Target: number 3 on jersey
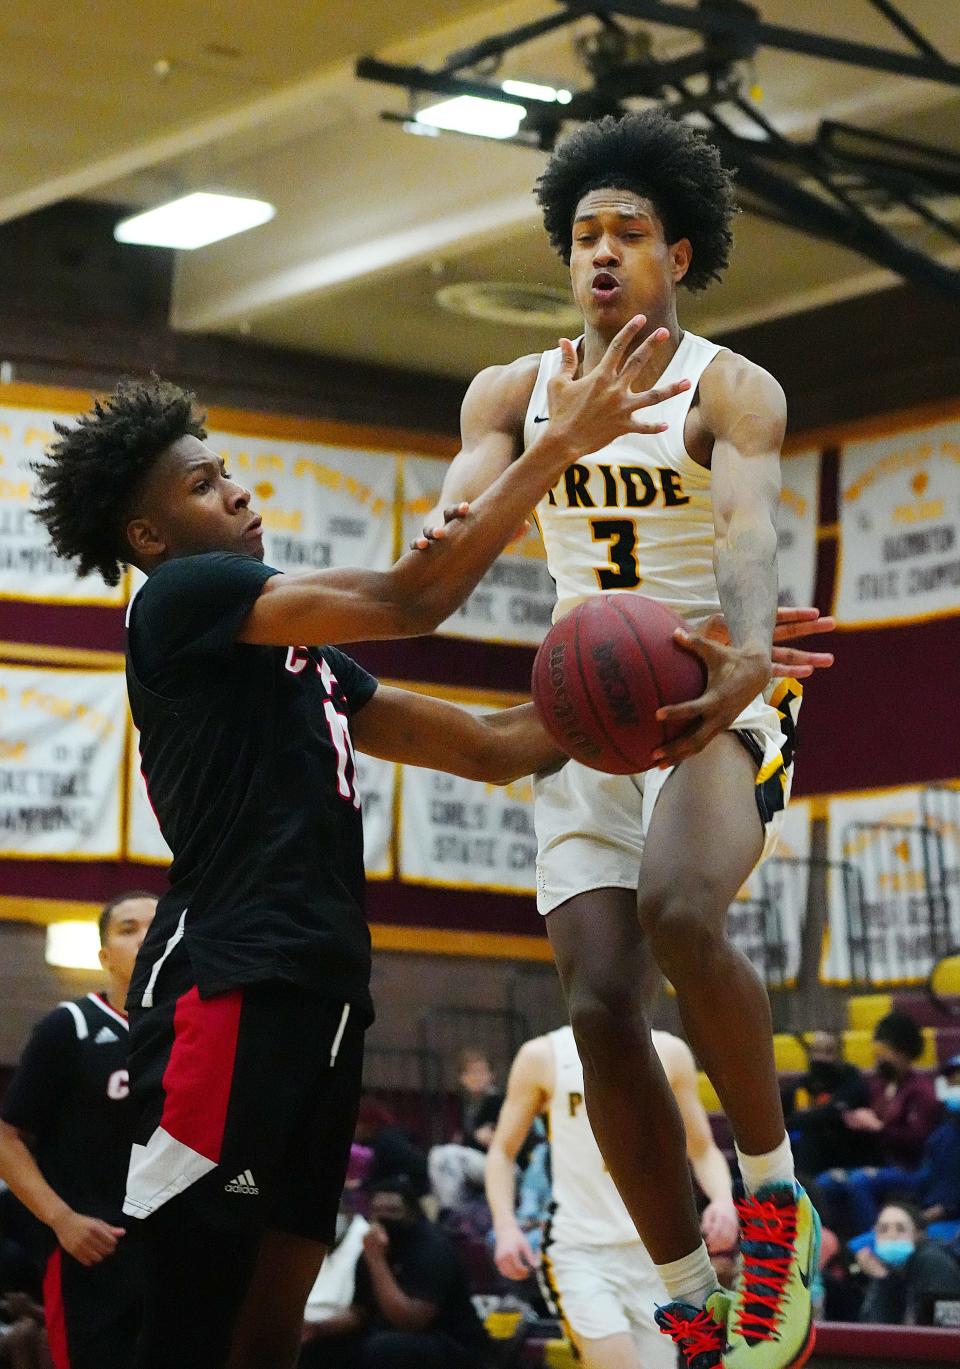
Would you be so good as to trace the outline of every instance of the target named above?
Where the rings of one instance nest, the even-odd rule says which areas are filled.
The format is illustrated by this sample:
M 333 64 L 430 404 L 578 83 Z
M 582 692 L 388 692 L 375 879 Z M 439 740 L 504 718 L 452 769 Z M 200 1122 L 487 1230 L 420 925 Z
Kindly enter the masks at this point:
M 601 590 L 620 590 L 637 588 L 642 582 L 635 553 L 636 541 L 635 521 L 627 519 L 594 519 L 589 523 L 594 542 L 609 541 L 609 565 L 595 570 Z

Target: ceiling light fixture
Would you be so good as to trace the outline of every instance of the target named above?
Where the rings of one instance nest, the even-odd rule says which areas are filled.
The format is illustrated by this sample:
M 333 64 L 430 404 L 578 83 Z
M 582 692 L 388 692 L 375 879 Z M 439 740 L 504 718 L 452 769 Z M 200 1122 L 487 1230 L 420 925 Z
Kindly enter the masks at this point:
M 445 100 L 418 111 L 415 116 L 416 123 L 437 128 L 499 139 L 506 139 L 515 136 L 526 113 L 525 106 L 506 101 L 486 99 L 468 95 L 464 95 Z
M 548 86 L 524 81 L 504 80 L 501 84 L 501 89 L 507 94 L 522 98 L 550 103 L 570 104 L 572 98 L 572 91 L 562 88 L 555 88 Z
M 97 923 L 93 921 L 70 920 L 52 923 L 46 929 L 45 959 L 48 964 L 65 968 L 97 970 L 101 968 L 99 957 L 100 942 Z
M 276 212 L 274 206 L 264 201 L 219 193 L 196 192 L 120 221 L 114 229 L 114 238 L 120 242 L 187 250 L 193 250 L 256 227 L 272 219 Z

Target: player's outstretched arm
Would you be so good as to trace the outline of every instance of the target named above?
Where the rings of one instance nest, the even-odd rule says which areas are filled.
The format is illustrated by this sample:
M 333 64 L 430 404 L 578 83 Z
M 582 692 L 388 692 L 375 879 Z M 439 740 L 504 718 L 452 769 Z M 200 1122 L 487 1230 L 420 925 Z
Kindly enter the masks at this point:
M 627 432 L 661 431 L 665 424 L 645 421 L 642 411 L 690 387 L 688 380 L 640 392 L 631 386 L 654 350 L 663 344 L 662 329 L 631 351 L 646 319 L 637 315 L 612 340 L 601 364 L 585 376 L 575 379 L 578 361 L 572 342 L 562 342 L 563 364 L 550 384 L 551 423 L 521 456 L 506 468 L 470 508 L 431 532 L 426 556 L 420 550 L 406 553 L 387 573 L 351 569 L 318 571 L 302 575 L 274 576 L 267 581 L 237 638 L 243 642 L 284 646 L 306 641 L 333 643 L 417 635 L 433 630 L 467 598 L 529 511 L 579 455 L 599 448 Z M 465 407 L 484 404 L 483 387 L 465 400 Z
M 494 1258 L 499 1272 L 512 1279 L 524 1280 L 539 1262 L 515 1217 L 516 1159 L 535 1118 L 548 1105 L 553 1089 L 553 1055 L 547 1038 L 541 1037 L 524 1043 L 511 1066 L 506 1095 L 485 1161 L 485 1186 L 496 1238 Z
M 707 687 L 699 699 L 657 710 L 659 720 L 691 725 L 688 731 L 653 754 L 659 765 L 671 765 L 703 749 L 714 736 L 727 729 L 744 707 L 767 685 L 772 673 L 772 642 L 777 610 L 776 515 L 780 490 L 780 452 L 786 425 L 786 404 L 780 385 L 768 373 L 743 358 L 723 352 L 702 375 L 700 391 L 704 420 L 713 436 L 712 495 L 715 532 L 714 563 L 720 601 L 731 644 L 726 647 L 698 633 L 678 635 L 679 643 L 701 657 L 707 668 Z
M 479 717 L 452 703 L 410 690 L 380 685 L 373 697 L 352 717 L 351 732 L 356 749 L 383 759 L 444 771 L 470 779 L 496 784 L 505 784 L 567 759 L 544 730 L 531 703 Z

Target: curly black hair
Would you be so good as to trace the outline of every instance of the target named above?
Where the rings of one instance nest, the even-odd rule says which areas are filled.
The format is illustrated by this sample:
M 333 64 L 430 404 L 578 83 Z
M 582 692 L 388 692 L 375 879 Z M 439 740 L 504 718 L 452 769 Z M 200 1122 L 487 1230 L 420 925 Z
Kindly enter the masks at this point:
M 659 215 L 668 244 L 688 237 L 692 247 L 692 261 L 682 283 L 692 290 L 702 290 L 714 279 L 719 280 L 727 265 L 732 244 L 731 220 L 736 211 L 732 173 L 723 167 L 717 149 L 692 127 L 677 121 L 656 107 L 618 117 L 609 115 L 579 127 L 555 151 L 534 188 L 550 241 L 566 263 L 570 261 L 573 217 L 578 203 L 592 189 L 625 189 L 650 200 Z
M 44 525 L 59 556 L 75 561 L 81 577 L 98 571 L 108 585 L 117 585 L 131 554 L 123 531 L 139 486 L 161 453 L 184 435 L 205 439 L 204 417 L 195 410 L 195 395 L 153 375 L 149 380 L 123 379 L 109 397 L 98 402 L 73 425 L 54 423 L 58 438 L 32 466 L 38 477 L 38 490 L 33 512 Z

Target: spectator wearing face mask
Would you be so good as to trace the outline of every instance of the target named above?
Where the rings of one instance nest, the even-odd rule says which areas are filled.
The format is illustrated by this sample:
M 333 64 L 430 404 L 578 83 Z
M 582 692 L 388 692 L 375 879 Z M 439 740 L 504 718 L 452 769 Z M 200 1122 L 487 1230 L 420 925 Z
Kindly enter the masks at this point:
M 835 1032 L 819 1031 L 811 1034 L 807 1043 L 808 1069 L 784 1101 L 787 1127 L 791 1139 L 797 1174 L 812 1176 L 831 1168 L 851 1168 L 863 1163 L 862 1137 L 844 1124 L 844 1116 L 850 1110 L 867 1107 L 869 1103 L 868 1083 L 860 1069 L 842 1059 L 840 1038 Z
M 858 1318 L 861 1323 L 904 1325 L 930 1324 L 929 1307 L 935 1297 L 954 1298 L 960 1295 L 960 1265 L 943 1247 L 926 1238 L 922 1215 L 908 1204 L 890 1203 L 882 1209 L 874 1226 L 872 1245 L 865 1245 L 856 1254 L 857 1264 L 867 1280 L 867 1288 Z
M 910 1016 L 894 1011 L 877 1022 L 873 1041 L 876 1069 L 869 1081 L 869 1106 L 848 1109 L 843 1115 L 843 1125 L 859 1138 L 863 1152 L 859 1168 L 834 1168 L 817 1176 L 817 1188 L 828 1211 L 822 1213 L 828 1225 L 848 1236 L 869 1229 L 875 1219 L 878 1199 L 893 1188 L 911 1187 L 923 1155 L 925 1142 L 937 1123 L 941 1110 L 932 1079 L 913 1068 L 923 1049 L 922 1033 Z

